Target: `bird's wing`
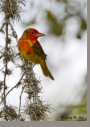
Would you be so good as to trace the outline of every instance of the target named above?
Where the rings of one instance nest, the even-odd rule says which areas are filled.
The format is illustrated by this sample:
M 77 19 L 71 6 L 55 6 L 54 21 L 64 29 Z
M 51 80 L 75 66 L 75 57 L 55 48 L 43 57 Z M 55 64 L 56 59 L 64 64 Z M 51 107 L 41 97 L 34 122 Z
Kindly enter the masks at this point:
M 45 60 L 47 55 L 45 54 L 39 42 L 37 41 L 34 45 L 35 52 L 43 59 Z

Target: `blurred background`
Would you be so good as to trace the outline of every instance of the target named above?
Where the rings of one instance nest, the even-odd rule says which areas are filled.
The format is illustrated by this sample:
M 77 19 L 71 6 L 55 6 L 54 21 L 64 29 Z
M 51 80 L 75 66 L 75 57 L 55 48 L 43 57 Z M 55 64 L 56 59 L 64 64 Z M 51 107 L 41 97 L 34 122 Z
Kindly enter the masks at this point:
M 49 120 L 52 121 L 86 121 L 87 119 L 87 0 L 24 0 L 25 6 L 22 6 L 22 12 L 20 13 L 21 21 L 17 21 L 14 23 L 12 22 L 19 38 L 20 38 L 24 30 L 28 28 L 34 28 L 38 30 L 40 32 L 46 35 L 46 36 L 38 39 L 43 48 L 44 51 L 47 55 L 47 65 L 55 79 L 53 82 L 51 79 L 44 76 L 39 65 L 34 66 L 34 72 L 36 73 L 36 77 L 41 80 L 41 84 L 43 88 L 42 91 L 44 92 L 40 95 L 43 101 L 47 100 L 53 109 L 51 111 L 48 115 Z M 18 106 L 19 99 L 18 97 L 20 94 L 20 89 L 16 89 L 8 95 L 8 103 L 9 103 L 13 105 Z M 14 67 L 11 62 L 10 67 L 15 70 L 14 71 L 13 76 L 7 78 L 8 86 L 10 89 L 12 86 L 12 82 L 16 83 L 18 81 L 19 77 L 20 71 L 18 68 L 14 69 Z M 0 45 L 4 45 L 3 41 L 5 37 L 6 36 L 0 33 L 0 40 L 2 40 L 0 44 Z M 17 45 L 16 41 L 12 37 L 12 45 L 15 46 Z M 25 94 L 23 94 L 22 101 L 22 106 L 25 102 Z M 4 22 L 2 21 L 3 17 L 4 16 L 0 15 L 0 23 Z M 16 49 L 17 53 L 18 51 L 17 46 Z M 0 77 L 2 77 L 3 78 L 1 74 Z

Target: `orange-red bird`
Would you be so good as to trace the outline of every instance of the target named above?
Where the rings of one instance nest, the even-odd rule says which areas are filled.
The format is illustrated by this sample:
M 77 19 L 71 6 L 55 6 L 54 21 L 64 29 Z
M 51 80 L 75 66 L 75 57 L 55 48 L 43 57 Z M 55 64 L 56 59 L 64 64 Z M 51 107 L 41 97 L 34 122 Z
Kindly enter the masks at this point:
M 18 48 L 22 56 L 27 60 L 32 62 L 36 64 L 40 64 L 43 74 L 48 77 L 49 76 L 53 81 L 54 79 L 48 68 L 46 64 L 46 56 L 47 56 L 44 52 L 40 44 L 37 39 L 39 38 L 37 37 L 45 36 L 44 34 L 40 33 L 35 29 L 31 28 L 27 29 L 26 29 L 23 34 L 19 40 L 18 44 Z

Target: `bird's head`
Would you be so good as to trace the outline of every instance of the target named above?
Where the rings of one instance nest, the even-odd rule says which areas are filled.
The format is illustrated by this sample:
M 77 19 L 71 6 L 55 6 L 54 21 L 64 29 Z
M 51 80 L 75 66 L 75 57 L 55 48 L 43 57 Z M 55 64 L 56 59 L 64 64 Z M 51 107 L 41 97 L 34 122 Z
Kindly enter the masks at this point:
M 30 29 L 26 29 L 23 34 L 22 37 L 23 38 L 29 39 L 33 41 L 34 41 L 38 39 L 38 37 L 45 36 L 45 35 L 39 32 L 35 29 L 33 28 L 28 28 Z

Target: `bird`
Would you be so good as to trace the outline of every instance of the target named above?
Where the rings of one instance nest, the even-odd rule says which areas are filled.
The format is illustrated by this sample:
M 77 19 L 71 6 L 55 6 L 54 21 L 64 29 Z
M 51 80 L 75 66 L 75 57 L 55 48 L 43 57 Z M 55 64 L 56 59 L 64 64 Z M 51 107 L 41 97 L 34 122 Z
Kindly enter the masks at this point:
M 50 79 L 54 80 L 54 78 L 48 68 L 46 64 L 46 59 L 47 55 L 45 54 L 43 49 L 42 48 L 42 47 L 37 39 L 40 37 L 45 36 L 45 35 L 39 32 L 37 32 L 39 31 L 33 28 L 29 28 L 25 30 L 22 35 L 18 42 L 18 49 L 21 55 L 28 61 L 30 61 L 35 64 L 40 64 L 43 74 L 47 77 L 52 78 Z

